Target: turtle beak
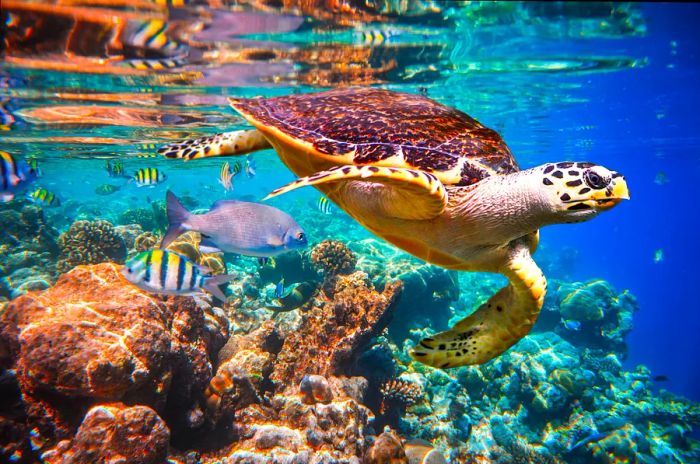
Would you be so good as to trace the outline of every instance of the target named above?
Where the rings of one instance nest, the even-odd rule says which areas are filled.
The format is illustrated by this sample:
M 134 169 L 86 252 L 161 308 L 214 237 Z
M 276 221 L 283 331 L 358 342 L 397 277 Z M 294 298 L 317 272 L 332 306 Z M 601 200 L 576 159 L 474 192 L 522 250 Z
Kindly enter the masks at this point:
M 630 199 L 628 187 L 625 178 L 619 174 L 615 173 L 610 184 L 607 188 L 594 193 L 591 197 L 591 205 L 597 210 L 601 211 L 609 209 L 615 206 L 621 201 Z

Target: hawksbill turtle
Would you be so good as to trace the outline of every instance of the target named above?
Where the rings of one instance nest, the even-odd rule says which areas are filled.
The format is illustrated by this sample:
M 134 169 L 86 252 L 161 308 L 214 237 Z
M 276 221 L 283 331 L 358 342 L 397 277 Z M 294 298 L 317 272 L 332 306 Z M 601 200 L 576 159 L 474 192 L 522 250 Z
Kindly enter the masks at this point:
M 532 257 L 539 240 L 538 230 L 545 225 L 586 221 L 630 197 L 623 175 L 591 162 L 556 162 L 521 171 L 501 136 L 464 113 L 422 96 L 374 88 L 353 88 L 269 98 L 229 98 L 231 106 L 256 128 L 234 131 L 160 147 L 159 152 L 166 157 L 187 159 L 244 154 L 271 147 L 299 179 L 270 193 L 268 198 L 311 184 L 369 230 L 398 247 L 426 261 L 448 269 L 502 273 L 510 283 L 450 329 L 421 340 L 410 353 L 415 360 L 440 368 L 483 363 L 504 352 L 529 332 L 541 310 L 548 283 Z

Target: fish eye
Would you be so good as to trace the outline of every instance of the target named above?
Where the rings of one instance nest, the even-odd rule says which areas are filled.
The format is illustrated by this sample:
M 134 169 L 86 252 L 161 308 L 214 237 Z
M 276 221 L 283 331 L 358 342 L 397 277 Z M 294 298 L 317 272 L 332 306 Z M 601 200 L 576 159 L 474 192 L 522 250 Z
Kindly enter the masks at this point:
M 132 272 L 133 274 L 133 271 L 131 267 L 128 267 L 127 270 L 127 272 L 131 274 Z
M 299 232 L 296 237 L 298 241 L 302 241 L 305 240 L 305 234 L 303 232 Z
M 601 189 L 606 187 L 607 183 L 605 179 L 594 171 L 589 170 L 584 173 L 584 179 L 587 185 L 592 188 L 597 189 Z

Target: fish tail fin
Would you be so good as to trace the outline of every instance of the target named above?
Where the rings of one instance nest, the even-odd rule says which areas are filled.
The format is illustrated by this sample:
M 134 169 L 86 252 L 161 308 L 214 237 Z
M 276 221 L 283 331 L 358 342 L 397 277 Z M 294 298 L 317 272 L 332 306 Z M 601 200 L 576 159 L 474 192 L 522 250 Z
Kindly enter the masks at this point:
M 205 281 L 202 288 L 211 294 L 218 299 L 224 302 L 226 301 L 226 297 L 219 287 L 222 284 L 228 282 L 237 278 L 237 276 L 228 274 L 223 274 L 209 277 L 205 277 Z
M 183 206 L 175 195 L 168 189 L 166 196 L 166 206 L 168 222 L 169 223 L 168 228 L 160 244 L 160 248 L 164 249 L 180 235 L 189 229 L 183 225 L 191 216 L 190 212 Z

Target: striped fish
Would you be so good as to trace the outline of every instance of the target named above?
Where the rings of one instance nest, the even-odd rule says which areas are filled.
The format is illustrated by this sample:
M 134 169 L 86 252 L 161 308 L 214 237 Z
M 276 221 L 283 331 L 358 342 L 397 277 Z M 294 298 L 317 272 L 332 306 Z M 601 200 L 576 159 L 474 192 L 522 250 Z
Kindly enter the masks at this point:
M 107 160 L 105 164 L 105 169 L 110 177 L 124 177 L 124 168 L 122 160 Z
M 61 200 L 53 193 L 44 188 L 40 187 L 35 190 L 29 194 L 29 199 L 35 203 L 43 206 L 52 207 L 57 207 L 61 205 Z
M 402 31 L 391 29 L 386 29 L 384 30 L 371 30 L 359 31 L 357 34 L 358 39 L 360 40 L 363 45 L 367 45 L 372 46 L 381 45 L 388 41 L 393 37 L 399 35 Z
M 145 21 L 136 27 L 135 31 L 124 41 L 130 45 L 139 48 L 159 50 L 163 51 L 170 55 L 173 52 L 179 48 L 178 43 L 170 39 L 167 33 L 170 25 L 167 22 L 157 19 Z
M 227 192 L 233 189 L 233 177 L 234 175 L 231 170 L 228 161 L 222 165 L 220 171 L 219 182 Z
M 133 175 L 132 179 L 139 187 L 148 186 L 154 186 L 159 184 L 165 181 L 167 177 L 164 173 L 156 168 L 141 168 Z
M 156 71 L 176 68 L 186 64 L 186 60 L 181 58 L 163 58 L 159 59 L 134 59 L 124 62 L 134 69 L 145 70 L 156 70 Z
M 170 251 L 155 249 L 142 252 L 127 261 L 122 271 L 123 275 L 129 282 L 150 293 L 175 295 L 190 295 L 197 294 L 204 290 L 221 300 L 226 301 L 225 296 L 218 286 L 235 278 L 233 275 L 227 275 L 207 276 L 202 273 L 209 270 L 197 265 L 185 257 Z
M 0 202 L 6 202 L 12 200 L 17 193 L 23 190 L 38 177 L 38 173 L 32 169 L 28 163 L 24 160 L 16 160 L 14 156 L 9 153 L 4 151 L 0 151 Z
M 234 176 L 238 175 L 239 174 L 242 172 L 242 166 L 240 162 L 241 161 L 236 161 L 233 166 L 232 171 Z
M 324 214 L 332 214 L 333 205 L 332 204 L 328 198 L 324 196 L 320 197 L 317 203 L 317 208 Z

